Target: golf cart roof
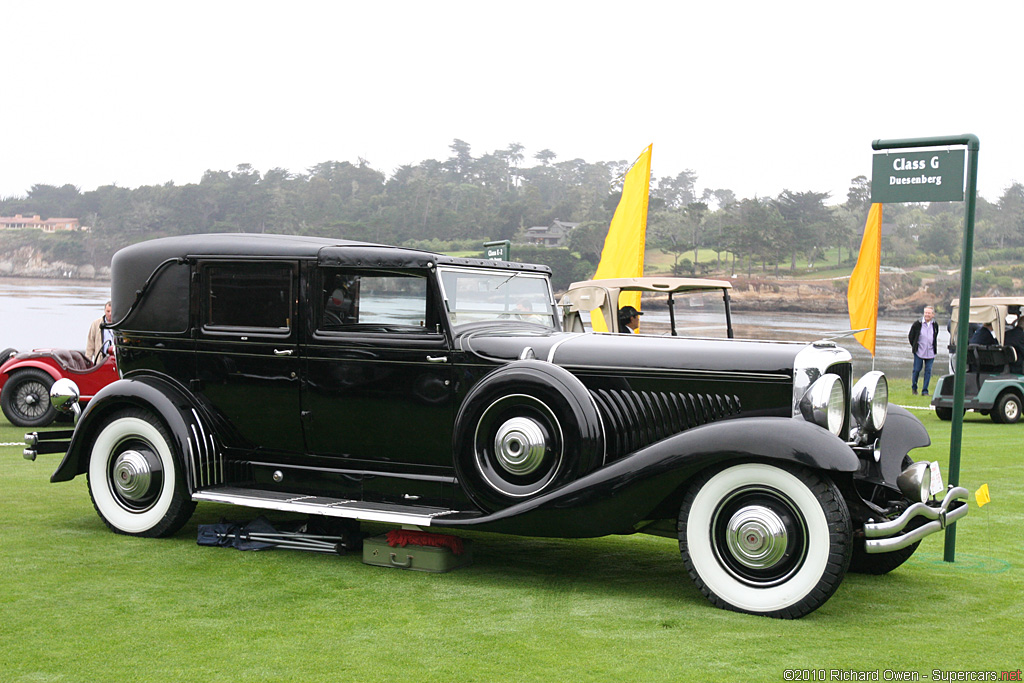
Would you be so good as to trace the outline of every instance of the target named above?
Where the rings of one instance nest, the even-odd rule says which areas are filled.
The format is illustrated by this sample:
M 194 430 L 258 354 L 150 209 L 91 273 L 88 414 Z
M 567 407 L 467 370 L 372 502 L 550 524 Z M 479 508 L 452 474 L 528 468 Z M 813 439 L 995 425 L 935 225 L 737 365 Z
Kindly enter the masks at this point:
M 648 276 L 646 277 L 602 279 L 577 282 L 571 284 L 568 290 L 592 286 L 599 286 L 610 290 L 651 292 L 674 293 L 714 289 L 732 289 L 730 281 L 693 278 L 667 277 Z
M 1018 315 L 1024 305 L 1024 296 L 1008 297 L 974 297 L 970 298 L 969 322 L 981 324 L 991 323 L 993 334 L 1000 345 L 1004 342 L 1004 320 L 1008 325 L 1013 319 L 1007 320 L 1007 315 L 1014 316 Z M 959 300 L 955 299 L 951 302 L 952 312 L 950 328 L 951 336 L 955 339 L 957 333 Z
M 991 306 L 1024 306 L 1024 296 L 1009 296 L 1005 297 L 972 297 L 970 300 L 971 307 L 988 305 Z M 953 309 L 959 307 L 959 299 L 953 299 L 951 305 Z

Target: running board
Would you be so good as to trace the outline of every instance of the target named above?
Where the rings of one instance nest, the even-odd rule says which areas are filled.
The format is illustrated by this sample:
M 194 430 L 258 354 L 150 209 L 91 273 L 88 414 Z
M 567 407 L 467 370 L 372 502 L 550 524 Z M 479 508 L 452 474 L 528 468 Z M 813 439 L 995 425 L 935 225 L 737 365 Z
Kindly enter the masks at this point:
M 425 506 L 409 506 L 353 500 L 233 487 L 217 487 L 198 491 L 192 494 L 192 500 L 239 505 L 249 507 L 353 519 L 357 520 L 419 526 L 423 527 L 430 526 L 434 518 L 445 515 L 460 514 L 459 511 Z

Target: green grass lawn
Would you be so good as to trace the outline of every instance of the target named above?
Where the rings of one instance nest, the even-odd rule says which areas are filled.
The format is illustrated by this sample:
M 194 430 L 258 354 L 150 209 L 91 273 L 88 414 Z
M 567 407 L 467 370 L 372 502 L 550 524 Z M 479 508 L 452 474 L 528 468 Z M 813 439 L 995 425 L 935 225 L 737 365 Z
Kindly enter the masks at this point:
M 713 609 L 687 578 L 675 541 L 639 535 L 588 540 L 537 539 L 473 533 L 475 564 L 447 574 L 436 575 L 365 566 L 358 557 L 283 551 L 246 552 L 196 546 L 196 524 L 255 517 L 258 511 L 202 503 L 190 523 L 172 539 L 151 540 L 111 534 L 92 509 L 84 477 L 56 485 L 47 480 L 62 456 L 43 455 L 34 463 L 21 458 L 22 446 L 0 446 L 0 675 L 2 681 L 614 681 L 783 681 L 786 669 L 934 671 L 1016 671 L 1022 664 L 1020 633 L 1024 628 L 1024 564 L 1021 445 L 1024 425 L 1000 425 L 969 413 L 964 428 L 962 483 L 971 491 L 988 482 L 993 502 L 979 510 L 972 497 L 970 514 L 958 527 L 956 563 L 942 562 L 942 534 L 931 536 L 908 563 L 885 577 L 849 575 L 830 602 L 801 621 L 781 621 Z M 949 425 L 920 410 L 934 445 L 912 455 L 947 463 Z M 23 431 L 0 420 L 0 442 L 20 442 Z M 926 401 L 893 390 L 894 403 L 926 405 Z

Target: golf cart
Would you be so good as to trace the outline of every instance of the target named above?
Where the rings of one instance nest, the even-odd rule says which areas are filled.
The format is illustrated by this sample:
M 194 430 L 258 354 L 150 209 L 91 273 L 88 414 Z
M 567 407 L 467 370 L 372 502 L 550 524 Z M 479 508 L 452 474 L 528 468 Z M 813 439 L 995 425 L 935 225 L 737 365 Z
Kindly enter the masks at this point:
M 995 423 L 1015 423 L 1019 421 L 1024 407 L 1024 378 L 1021 354 L 1013 346 L 1004 344 L 1007 332 L 1021 315 L 1024 297 L 975 297 L 970 300 L 969 320 L 972 329 L 990 323 L 997 345 L 968 344 L 964 399 L 964 409 L 977 411 L 990 417 Z M 954 392 L 954 374 L 948 374 L 939 379 L 932 401 L 938 417 L 943 420 L 952 419 Z M 953 300 L 950 333 L 951 343 L 949 347 L 951 368 L 955 367 L 957 330 L 959 315 L 959 300 Z
M 732 287 L 730 281 L 672 277 L 637 277 L 593 280 L 572 283 L 559 302 L 563 312 L 563 326 L 566 331 L 575 332 L 590 331 L 588 326 L 597 315 L 603 318 L 607 331 L 618 332 L 617 312 L 620 293 L 637 292 L 666 294 L 669 317 L 669 334 L 673 336 L 734 338 L 730 306 L 729 291 Z

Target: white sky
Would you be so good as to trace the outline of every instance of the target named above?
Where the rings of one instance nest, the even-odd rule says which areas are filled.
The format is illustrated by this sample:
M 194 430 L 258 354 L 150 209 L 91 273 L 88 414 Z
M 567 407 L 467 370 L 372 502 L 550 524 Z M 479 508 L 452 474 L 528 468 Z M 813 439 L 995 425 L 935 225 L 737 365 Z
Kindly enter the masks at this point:
M 596 1 L 300 1 L 58 2 L 37 0 L 3 2 L 0 37 L 0 136 L 0 196 L 22 195 L 35 183 L 78 186 L 84 192 L 112 182 L 122 186 L 198 182 L 206 169 L 229 170 L 248 162 L 261 172 L 278 166 L 299 174 L 318 162 L 365 159 L 389 175 L 397 166 L 448 157 L 454 137 L 470 142 L 474 157 L 520 142 L 530 166 L 536 152 L 549 147 L 562 160 L 629 161 L 653 141 L 653 174 L 661 178 L 690 168 L 698 174 L 698 188 L 729 188 L 740 197 L 774 196 L 782 190 L 832 192 L 833 201 L 844 201 L 851 177 L 871 174 L 872 139 L 973 133 L 980 138 L 979 193 L 994 202 L 1014 179 L 1024 182 L 1021 28 L 1024 24 L 1024 2 L 860 2 Z

